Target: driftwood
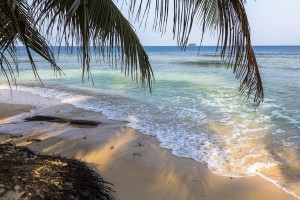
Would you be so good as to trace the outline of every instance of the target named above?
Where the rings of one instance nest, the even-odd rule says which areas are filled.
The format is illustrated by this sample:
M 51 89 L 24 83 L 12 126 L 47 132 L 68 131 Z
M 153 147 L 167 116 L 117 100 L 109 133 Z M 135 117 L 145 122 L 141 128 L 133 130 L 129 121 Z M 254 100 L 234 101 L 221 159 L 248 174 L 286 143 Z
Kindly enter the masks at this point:
M 77 125 L 97 126 L 102 123 L 100 122 L 88 120 L 82 120 L 70 119 L 57 117 L 49 116 L 37 115 L 33 117 L 29 117 L 24 120 L 29 121 L 45 121 L 50 122 L 63 123 L 67 123 Z

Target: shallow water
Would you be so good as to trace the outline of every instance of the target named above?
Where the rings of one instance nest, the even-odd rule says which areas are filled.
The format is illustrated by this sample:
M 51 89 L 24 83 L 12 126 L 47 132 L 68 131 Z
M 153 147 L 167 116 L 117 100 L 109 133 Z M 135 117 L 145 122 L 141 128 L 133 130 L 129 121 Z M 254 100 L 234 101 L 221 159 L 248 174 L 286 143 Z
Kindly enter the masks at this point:
M 128 126 L 138 129 L 145 134 L 152 135 L 158 138 L 162 147 L 172 149 L 173 155 L 192 158 L 206 165 L 215 173 L 224 176 L 233 176 L 238 177 L 260 175 L 296 196 L 300 197 L 300 94 L 300 47 L 255 47 L 265 90 L 265 101 L 255 112 L 251 101 L 245 102 L 237 91 L 239 82 L 219 57 L 214 54 L 215 47 L 202 47 L 198 55 L 198 47 L 188 47 L 184 53 L 176 47 L 146 47 L 155 75 L 155 81 L 152 94 L 141 88 L 138 84 L 132 83 L 130 78 L 125 78 L 123 74 L 111 70 L 108 64 L 92 62 L 94 86 L 91 81 L 81 82 L 81 71 L 76 56 L 60 55 L 59 62 L 67 77 L 55 77 L 47 64 L 41 59 L 36 57 L 37 63 L 45 88 L 40 88 L 31 73 L 29 63 L 25 56 L 20 57 L 21 67 L 20 78 L 18 78 L 19 90 L 24 90 L 43 96 L 55 98 L 64 103 L 68 103 L 78 107 L 103 113 L 112 119 L 129 121 Z M 1 88 L 7 88 L 4 77 L 0 77 Z

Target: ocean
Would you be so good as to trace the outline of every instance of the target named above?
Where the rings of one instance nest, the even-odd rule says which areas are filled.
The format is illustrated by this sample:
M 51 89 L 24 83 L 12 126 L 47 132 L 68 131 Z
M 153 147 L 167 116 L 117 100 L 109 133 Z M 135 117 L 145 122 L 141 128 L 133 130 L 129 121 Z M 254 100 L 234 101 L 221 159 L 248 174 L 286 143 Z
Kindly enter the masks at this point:
M 93 81 L 81 81 L 81 66 L 76 55 L 68 56 L 62 51 L 58 59 L 58 64 L 63 70 L 66 75 L 61 77 L 56 77 L 48 64 L 41 58 L 35 57 L 37 67 L 44 84 L 44 89 L 35 79 L 32 73 L 30 63 L 20 46 L 20 76 L 18 80 L 18 90 L 27 91 L 45 97 L 53 98 L 63 103 L 71 104 L 77 107 L 103 113 L 110 119 L 119 120 L 128 120 L 128 126 L 138 129 L 144 134 L 155 136 L 160 142 L 161 147 L 171 149 L 173 154 L 179 157 L 191 158 L 205 165 L 214 173 L 221 176 L 244 177 L 258 175 L 272 182 L 287 192 L 300 198 L 300 67 L 300 46 L 259 46 L 254 47 L 259 65 L 264 86 L 265 96 L 264 103 L 255 110 L 251 98 L 247 102 L 238 92 L 239 80 L 236 80 L 234 74 L 215 52 L 215 47 L 194 47 L 189 47 L 183 52 L 177 47 L 146 47 L 155 75 L 152 94 L 116 69 L 112 69 L 106 62 L 91 61 Z M 0 89 L 9 88 L 2 73 L 0 79 Z

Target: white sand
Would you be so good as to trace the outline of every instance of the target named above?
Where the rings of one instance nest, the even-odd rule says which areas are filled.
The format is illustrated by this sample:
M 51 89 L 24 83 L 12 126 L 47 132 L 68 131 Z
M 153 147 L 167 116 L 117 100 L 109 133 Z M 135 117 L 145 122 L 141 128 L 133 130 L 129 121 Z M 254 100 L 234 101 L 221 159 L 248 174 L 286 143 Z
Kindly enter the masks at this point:
M 40 97 L 21 91 L 13 92 L 13 100 L 10 100 L 10 92 L 6 90 L 0 90 L 0 103 L 21 104 L 37 107 L 29 112 L 10 117 L 21 112 L 19 107 L 15 106 L 18 112 L 13 109 L 3 111 L 1 105 L 0 124 L 0 132 L 4 132 L 25 135 L 21 138 L 15 140 L 17 145 L 27 146 L 36 151 L 47 154 L 58 154 L 64 156 L 77 158 L 88 162 L 107 181 L 113 183 L 117 198 L 121 200 L 132 200 L 147 199 L 152 200 L 167 199 L 190 200 L 194 199 L 221 200 L 277 200 L 297 199 L 271 183 L 259 177 L 239 178 L 220 177 L 213 174 L 203 165 L 191 159 L 174 157 L 169 150 L 160 148 L 159 143 L 155 138 L 141 134 L 136 130 L 126 127 L 126 122 L 110 120 L 101 114 L 76 108 L 70 105 L 58 103 L 50 99 Z M 40 114 L 77 119 L 100 120 L 103 124 L 95 128 L 74 126 L 48 122 L 24 122 L 24 117 Z M 38 138 L 43 141 L 37 143 L 28 143 L 27 139 Z M 0 142 L 7 141 L 9 138 L 1 137 Z M 24 106 L 24 111 L 28 111 L 28 106 Z

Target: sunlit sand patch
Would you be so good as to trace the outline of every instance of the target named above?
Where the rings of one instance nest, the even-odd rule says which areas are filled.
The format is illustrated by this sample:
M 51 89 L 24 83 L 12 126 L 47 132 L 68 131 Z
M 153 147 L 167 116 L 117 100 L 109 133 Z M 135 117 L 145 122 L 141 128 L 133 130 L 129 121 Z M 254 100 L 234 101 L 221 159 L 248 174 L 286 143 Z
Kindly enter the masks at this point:
M 110 138 L 108 142 L 103 144 L 99 144 L 94 147 L 90 149 L 83 148 L 81 151 L 80 148 L 76 154 L 76 158 L 90 163 L 101 164 L 102 168 L 109 164 L 115 159 L 114 155 L 120 151 L 127 145 L 128 145 L 134 140 L 134 136 L 135 130 L 134 130 L 130 128 L 125 128 L 120 130 L 120 132 L 116 133 L 116 137 Z
M 179 176 L 174 170 L 166 169 L 168 170 L 163 170 L 154 177 L 154 186 L 150 189 L 154 191 L 152 192 L 158 191 L 165 190 L 163 191 L 168 191 L 167 195 L 170 199 L 170 197 L 181 199 L 188 199 L 189 196 L 191 191 L 190 192 L 188 188 L 184 183 L 187 181 L 182 180 L 182 176 Z M 180 193 L 177 192 L 180 191 Z
M 23 114 L 19 114 L 17 115 L 1 119 L 0 120 L 0 125 L 5 125 L 3 124 L 11 123 L 17 121 L 21 116 L 22 118 Z
M 47 145 L 42 151 L 45 153 L 58 154 L 62 152 L 60 151 L 62 151 L 67 147 L 65 146 L 66 144 L 68 148 L 75 146 L 75 144 L 70 144 L 65 140 L 61 140 L 61 141 L 54 143 L 56 144 L 51 145 Z
M 41 129 L 37 129 L 36 131 L 33 131 L 22 138 L 21 139 L 20 141 L 23 140 L 25 141 L 19 142 L 18 143 L 19 146 L 24 146 L 28 145 L 28 140 L 32 139 L 37 138 L 42 141 L 45 140 L 55 137 L 56 137 L 66 132 L 64 131 L 66 130 L 62 130 L 58 131 L 58 130 L 49 131 Z

